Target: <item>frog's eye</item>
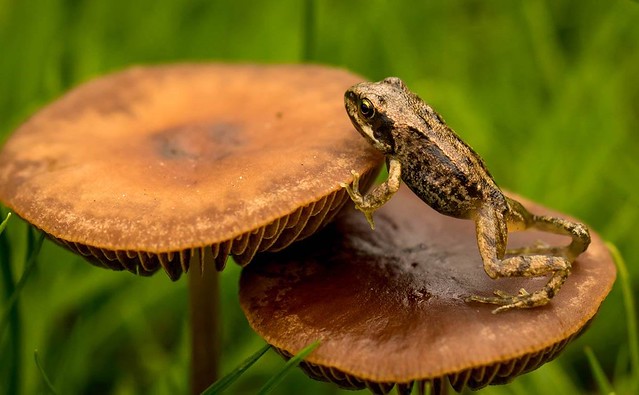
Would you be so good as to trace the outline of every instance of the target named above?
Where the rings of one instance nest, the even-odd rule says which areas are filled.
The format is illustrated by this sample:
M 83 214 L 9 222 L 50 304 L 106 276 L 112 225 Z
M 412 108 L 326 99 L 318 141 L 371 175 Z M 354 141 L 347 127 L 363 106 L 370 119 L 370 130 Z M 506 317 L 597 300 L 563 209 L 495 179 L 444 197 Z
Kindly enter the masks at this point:
M 375 115 L 375 109 L 372 103 L 369 99 L 360 99 L 359 108 L 359 110 L 362 115 L 366 118 L 370 119 L 371 118 Z

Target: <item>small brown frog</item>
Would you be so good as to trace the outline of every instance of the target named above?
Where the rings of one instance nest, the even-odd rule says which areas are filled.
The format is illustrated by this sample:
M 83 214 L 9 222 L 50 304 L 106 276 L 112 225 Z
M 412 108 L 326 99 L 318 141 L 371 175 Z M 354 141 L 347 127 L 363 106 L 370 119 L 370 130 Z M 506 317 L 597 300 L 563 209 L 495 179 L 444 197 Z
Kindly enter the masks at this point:
M 354 126 L 369 142 L 386 156 L 389 179 L 364 196 L 359 191 L 359 175 L 354 170 L 352 186 L 343 184 L 357 208 L 364 213 L 370 225 L 374 229 L 372 213 L 388 201 L 399 188 L 401 179 L 422 200 L 440 213 L 457 218 L 471 219 L 475 222 L 477 241 L 485 272 L 493 279 L 504 277 L 536 277 L 550 275 L 550 279 L 542 289 L 532 293 L 521 289 L 518 295 L 509 295 L 501 291 L 495 291 L 495 296 L 470 296 L 466 300 L 500 305 L 493 313 L 516 308 L 529 308 L 547 304 L 559 290 L 568 276 L 574 259 L 586 249 L 590 242 L 589 231 L 584 225 L 559 218 L 531 214 L 518 202 L 503 195 L 479 156 L 466 144 L 457 135 L 431 107 L 410 91 L 399 78 L 391 77 L 375 83 L 359 83 L 345 92 L 345 108 Z M 563 248 L 542 245 L 506 250 L 508 232 L 522 230 L 530 228 L 571 236 L 572 242 Z

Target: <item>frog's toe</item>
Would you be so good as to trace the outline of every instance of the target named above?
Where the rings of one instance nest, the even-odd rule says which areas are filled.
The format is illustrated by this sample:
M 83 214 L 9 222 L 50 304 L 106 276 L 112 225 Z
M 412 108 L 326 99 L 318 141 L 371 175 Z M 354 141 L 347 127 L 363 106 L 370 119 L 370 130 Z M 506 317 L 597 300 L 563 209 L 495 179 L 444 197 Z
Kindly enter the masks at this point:
M 499 290 L 492 291 L 496 296 L 497 297 L 492 299 L 501 299 L 499 300 L 510 299 L 515 297 L 503 291 Z
M 494 291 L 496 296 L 485 296 L 473 295 L 466 298 L 466 302 L 476 302 L 490 304 L 495 304 L 502 305 L 509 304 L 513 300 L 514 296 L 509 295 L 502 291 Z
M 543 291 L 532 293 L 527 292 L 524 288 L 519 290 L 518 295 L 511 295 L 499 290 L 494 291 L 495 296 L 489 297 L 472 295 L 465 300 L 468 302 L 477 302 L 491 304 L 502 305 L 491 312 L 494 314 L 517 308 L 530 308 L 545 305 L 551 300 Z
M 502 305 L 491 312 L 494 314 L 505 311 L 515 308 L 519 307 L 516 298 L 518 297 L 511 296 L 500 291 L 496 291 L 495 290 L 496 295 L 499 292 L 499 296 L 490 297 L 478 296 L 472 296 L 466 299 L 467 302 L 476 302 L 489 304 Z
M 351 170 L 351 173 L 353 177 L 353 183 L 352 181 L 353 187 L 353 189 L 359 191 L 359 185 L 360 175 L 357 171 L 353 170 Z
M 340 183 L 340 186 L 345 189 L 350 198 L 355 204 L 358 209 L 359 209 L 359 204 L 360 206 L 363 202 L 363 198 L 361 194 L 359 193 L 357 189 L 353 188 L 353 186 L 344 183 Z
M 374 220 L 372 214 L 372 212 L 365 212 L 365 216 L 372 230 L 375 230 L 375 225 Z
M 506 310 L 513 307 L 507 307 L 516 303 L 518 299 L 525 295 L 521 293 L 529 294 L 525 290 L 521 289 L 518 296 L 512 295 L 500 290 L 496 290 L 493 292 L 496 296 L 485 296 L 473 295 L 465 299 L 468 302 L 476 302 L 490 304 L 503 305 L 499 309 L 503 308 Z
M 496 314 L 513 309 L 523 307 L 518 305 L 517 303 L 510 303 L 512 304 L 507 304 L 499 307 L 493 310 L 492 309 L 492 314 Z
M 530 294 L 526 292 L 526 294 L 522 294 L 518 297 L 514 297 L 510 303 L 503 305 L 493 310 L 492 313 L 495 314 L 505 311 L 513 309 L 531 308 L 547 304 L 549 301 L 549 299 L 545 299 L 537 298 L 536 294 Z

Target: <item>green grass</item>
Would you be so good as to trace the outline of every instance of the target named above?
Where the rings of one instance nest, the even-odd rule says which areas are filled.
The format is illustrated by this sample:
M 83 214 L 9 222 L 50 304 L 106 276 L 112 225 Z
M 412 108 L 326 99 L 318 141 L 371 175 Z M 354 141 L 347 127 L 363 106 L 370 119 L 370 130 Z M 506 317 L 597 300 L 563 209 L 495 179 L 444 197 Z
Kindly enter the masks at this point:
M 265 354 L 271 347 L 271 346 L 267 344 L 247 359 L 239 366 L 234 370 L 218 380 L 201 393 L 204 395 L 212 395 L 221 393 L 227 389 L 231 385 L 240 378 L 243 373 L 247 370 Z
M 48 390 L 48 392 L 52 393 L 53 395 L 57 395 L 57 391 L 56 391 L 46 373 L 42 367 L 39 360 L 38 352 L 36 349 L 34 352 L 34 361 L 39 371 L 41 372 L 42 378 Z
M 639 72 L 639 3 L 627 0 L 541 1 L 430 1 L 336 0 L 260 2 L 250 1 L 124 1 L 0 0 L 0 143 L 31 114 L 72 87 L 90 78 L 136 64 L 188 61 L 313 62 L 345 67 L 371 80 L 397 74 L 444 116 L 449 124 L 482 155 L 500 185 L 581 219 L 615 245 L 628 264 L 626 286 L 616 285 L 589 330 L 552 363 L 507 385 L 481 390 L 486 394 L 535 394 L 560 389 L 573 394 L 598 391 L 602 381 L 594 378 L 584 347 L 590 348 L 611 386 L 621 394 L 638 382 L 636 345 L 630 348 L 626 322 L 627 288 L 639 289 L 639 254 L 636 231 L 639 220 Z M 0 393 L 19 394 L 47 393 L 49 388 L 32 356 L 37 348 L 41 367 L 59 394 L 168 394 L 188 392 L 188 337 L 185 280 L 173 284 L 162 275 L 145 278 L 97 269 L 46 241 L 9 315 L 0 343 Z M 222 275 L 223 338 L 222 373 L 230 372 L 264 343 L 248 327 L 237 302 L 238 267 L 230 266 Z M 0 235 L 0 311 L 6 310 L 27 264 L 35 236 L 14 216 Z M 268 352 L 235 383 L 233 393 L 254 393 L 284 366 L 282 359 Z M 295 369 L 274 392 L 280 394 L 328 394 L 347 393 L 328 384 L 312 381 Z

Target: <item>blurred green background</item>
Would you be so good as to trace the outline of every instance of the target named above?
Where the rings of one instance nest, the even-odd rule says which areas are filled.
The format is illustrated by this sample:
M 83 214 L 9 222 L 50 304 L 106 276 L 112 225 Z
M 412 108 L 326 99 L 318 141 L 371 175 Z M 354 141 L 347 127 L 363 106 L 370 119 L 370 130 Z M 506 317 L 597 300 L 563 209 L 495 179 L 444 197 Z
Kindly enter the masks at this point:
M 188 61 L 313 62 L 347 68 L 372 81 L 396 74 L 437 109 L 454 129 L 482 155 L 500 186 L 582 219 L 607 240 L 616 244 L 628 263 L 634 289 L 639 289 L 639 250 L 636 231 L 639 214 L 639 3 L 627 0 L 435 1 L 329 0 L 319 1 L 162 1 L 0 0 L 0 141 L 31 114 L 72 87 L 91 78 L 132 65 Z M 97 269 L 46 241 L 35 269 L 20 296 L 19 311 L 0 341 L 0 393 L 32 394 L 48 393 L 32 354 L 38 349 L 41 363 L 59 394 L 171 394 L 188 392 L 188 343 L 186 278 L 172 284 L 162 273 L 149 278 Z M 633 378 L 627 369 L 630 357 L 621 290 L 617 283 L 588 332 L 569 347 L 559 359 L 509 385 L 484 389 L 485 394 L 597 393 L 583 347 L 590 346 L 621 394 Z M 263 344 L 246 323 L 237 301 L 238 268 L 231 264 L 222 275 L 223 340 L 222 373 L 230 371 Z M 2 237 L 0 258 L 7 260 L 0 284 L 2 308 L 23 270 L 28 241 L 26 226 L 14 217 Z M 284 362 L 271 351 L 234 385 L 230 393 L 254 393 Z M 312 381 L 296 370 L 274 391 L 278 394 L 347 394 L 330 384 Z

